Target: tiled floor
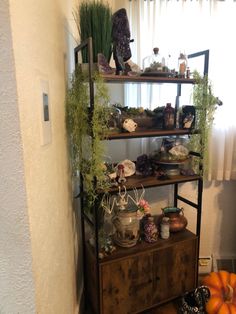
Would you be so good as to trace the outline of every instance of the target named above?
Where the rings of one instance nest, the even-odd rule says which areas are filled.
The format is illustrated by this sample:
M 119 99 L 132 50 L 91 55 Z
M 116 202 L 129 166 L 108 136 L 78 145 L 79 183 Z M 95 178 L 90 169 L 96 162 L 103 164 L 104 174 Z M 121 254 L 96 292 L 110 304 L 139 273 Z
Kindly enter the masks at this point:
M 175 314 L 179 313 L 177 311 L 177 307 L 173 304 L 175 303 L 170 303 L 159 307 L 155 309 L 150 310 L 143 313 L 141 314 Z M 86 314 L 92 314 L 91 312 L 87 312 Z
M 147 311 L 149 312 L 142 313 L 145 314 L 175 314 L 179 313 L 177 311 L 177 307 L 175 303 L 173 302 L 171 303 L 169 303 L 152 310 Z

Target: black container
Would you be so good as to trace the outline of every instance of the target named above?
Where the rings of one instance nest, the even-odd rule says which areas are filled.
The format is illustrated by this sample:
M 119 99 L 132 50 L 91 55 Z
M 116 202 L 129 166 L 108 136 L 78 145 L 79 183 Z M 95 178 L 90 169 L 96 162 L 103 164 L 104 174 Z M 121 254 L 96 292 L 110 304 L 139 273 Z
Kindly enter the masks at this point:
M 185 129 L 193 129 L 195 126 L 195 116 L 196 114 L 195 107 L 190 105 L 187 105 L 182 107 L 182 112 L 180 118 L 180 128 Z

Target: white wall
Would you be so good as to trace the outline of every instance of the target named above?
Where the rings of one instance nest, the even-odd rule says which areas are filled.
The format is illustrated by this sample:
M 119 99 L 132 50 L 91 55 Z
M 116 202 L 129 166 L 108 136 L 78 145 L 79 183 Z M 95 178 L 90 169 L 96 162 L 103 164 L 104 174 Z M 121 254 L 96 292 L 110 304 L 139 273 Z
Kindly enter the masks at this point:
M 76 282 L 75 234 L 68 160 L 65 124 L 65 114 L 64 105 L 66 82 L 66 71 L 67 67 L 66 60 L 66 38 L 68 30 L 68 22 L 72 9 L 70 1 L 56 0 L 52 1 L 10 0 L 10 10 L 17 89 L 17 100 L 19 108 L 21 137 L 22 137 L 25 184 L 31 240 L 33 274 L 34 278 L 36 306 L 37 313 L 42 314 L 58 313 L 65 314 L 78 312 Z M 41 120 L 42 98 L 40 79 L 47 80 L 49 87 L 49 97 L 52 141 L 48 144 L 41 146 Z M 18 312 L 23 314 L 28 313 L 34 313 L 34 310 Z
M 27 199 L 25 183 L 22 145 L 22 141 L 20 131 L 19 116 L 15 75 L 15 71 L 12 44 L 12 40 L 9 16 L 8 0 L 2 0 L 0 8 L 0 19 L 1 23 L 0 30 L 0 132 L 0 205 L 0 313 L 7 314 L 30 314 L 36 312 L 34 282 L 32 268 L 31 245 L 27 207 Z

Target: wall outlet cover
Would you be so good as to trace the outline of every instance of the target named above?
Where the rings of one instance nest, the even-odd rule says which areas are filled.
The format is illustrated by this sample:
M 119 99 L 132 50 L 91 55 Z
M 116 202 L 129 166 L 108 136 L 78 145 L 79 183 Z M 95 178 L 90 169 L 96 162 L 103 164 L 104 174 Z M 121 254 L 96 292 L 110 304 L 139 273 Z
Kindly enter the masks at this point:
M 212 256 L 202 256 L 200 257 L 199 258 L 198 264 L 199 266 L 199 274 L 207 274 L 211 272 L 212 270 Z

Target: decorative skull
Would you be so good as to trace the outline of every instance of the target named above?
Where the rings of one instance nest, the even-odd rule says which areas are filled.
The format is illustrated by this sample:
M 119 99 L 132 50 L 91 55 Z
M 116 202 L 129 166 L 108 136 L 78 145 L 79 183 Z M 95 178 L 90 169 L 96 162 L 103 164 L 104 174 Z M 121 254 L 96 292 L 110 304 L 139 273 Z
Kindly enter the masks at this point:
M 123 123 L 123 128 L 129 132 L 134 132 L 137 127 L 138 126 L 136 122 L 135 122 L 131 119 L 127 118 L 129 119 L 125 119 L 125 121 Z

